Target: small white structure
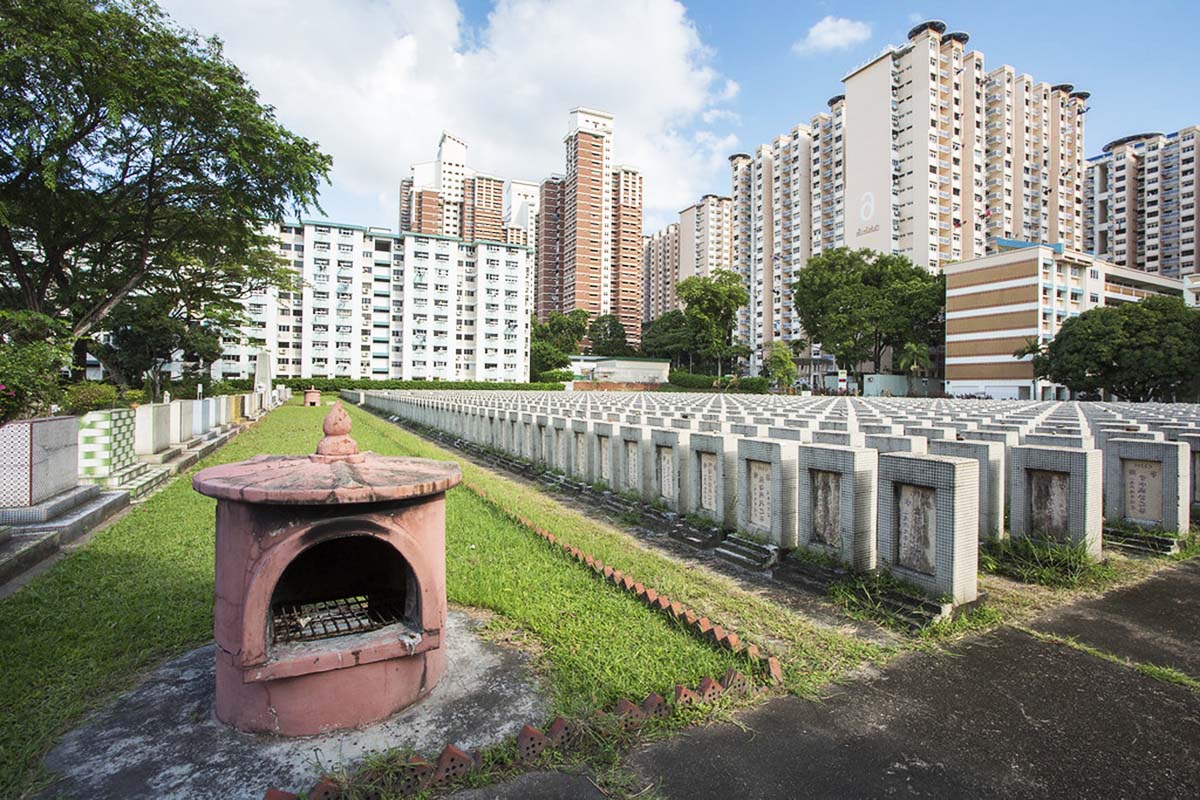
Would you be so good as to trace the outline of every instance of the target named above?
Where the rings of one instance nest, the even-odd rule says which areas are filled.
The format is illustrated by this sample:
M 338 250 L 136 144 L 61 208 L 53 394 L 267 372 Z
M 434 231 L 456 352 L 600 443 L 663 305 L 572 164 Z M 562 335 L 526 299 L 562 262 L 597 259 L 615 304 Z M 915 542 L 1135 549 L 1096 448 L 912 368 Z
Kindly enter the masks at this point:
M 622 383 L 665 383 L 668 379 L 670 368 L 670 361 L 665 359 L 638 358 L 632 357 L 608 357 L 581 355 L 573 355 L 570 366 L 577 378 L 588 381 Z

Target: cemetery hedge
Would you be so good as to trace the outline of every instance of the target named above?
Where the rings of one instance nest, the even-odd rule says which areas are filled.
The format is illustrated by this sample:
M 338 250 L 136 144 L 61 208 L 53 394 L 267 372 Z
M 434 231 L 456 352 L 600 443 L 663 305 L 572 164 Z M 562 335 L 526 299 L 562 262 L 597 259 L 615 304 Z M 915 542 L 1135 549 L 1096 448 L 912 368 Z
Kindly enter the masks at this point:
M 312 387 L 324 393 L 330 393 L 346 390 L 493 390 L 516 391 L 563 391 L 563 383 L 551 382 L 511 383 L 476 381 L 436 381 L 323 378 L 283 378 L 274 380 L 274 384 L 282 384 L 298 392 Z M 229 379 L 213 382 L 211 395 L 237 393 L 253 391 L 254 379 Z
M 709 390 L 716 388 L 725 389 L 729 391 L 752 394 L 766 394 L 769 389 L 769 379 L 762 377 L 743 377 L 735 379 L 730 378 L 689 373 L 673 369 L 669 374 L 668 379 L 669 383 L 686 389 Z

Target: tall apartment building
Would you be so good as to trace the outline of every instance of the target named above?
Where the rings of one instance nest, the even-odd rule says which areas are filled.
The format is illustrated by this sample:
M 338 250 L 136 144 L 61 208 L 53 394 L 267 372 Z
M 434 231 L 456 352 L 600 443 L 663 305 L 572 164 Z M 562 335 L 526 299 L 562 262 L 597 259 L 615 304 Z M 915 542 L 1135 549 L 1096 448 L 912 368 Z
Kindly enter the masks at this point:
M 829 111 L 819 113 L 812 118 L 810 126 L 811 146 L 810 190 L 811 216 L 811 255 L 818 255 L 828 249 L 844 245 L 845 241 L 845 95 L 836 95 L 827 102 Z
M 644 281 L 643 298 L 644 304 L 643 321 L 650 322 L 679 307 L 675 291 L 680 275 L 680 223 L 675 222 L 649 236 L 643 237 L 643 259 Z
M 213 366 L 214 377 L 252 377 L 257 353 L 264 348 L 273 356 L 275 374 L 281 377 L 327 377 L 426 380 L 524 381 L 528 379 L 529 327 L 526 288 L 527 248 L 520 245 L 409 232 L 396 234 L 387 230 L 328 222 L 306 221 L 268 227 L 278 241 L 280 255 L 289 260 L 304 286 L 298 293 L 269 290 L 246 299 L 247 324 L 224 338 L 224 355 Z
M 400 189 L 399 230 L 459 238 L 466 242 L 479 241 L 508 242 L 530 246 L 529 235 L 536 223 L 536 205 L 530 210 L 525 206 L 535 185 L 524 181 L 508 181 L 504 178 L 479 172 L 467 165 L 468 144 L 447 132 L 442 132 L 436 160 L 412 165 L 409 177 L 402 179 Z
M 733 270 L 732 198 L 707 193 L 699 201 L 680 212 L 678 221 L 644 240 L 643 275 L 643 319 L 649 322 L 670 311 L 682 308 L 674 289 L 679 282 L 693 276 L 707 277 L 717 270 Z
M 566 170 L 561 182 L 554 177 L 542 183 L 542 216 L 561 190 L 561 223 L 539 225 L 539 247 L 548 246 L 561 255 L 539 259 L 539 319 L 552 313 L 583 309 L 592 317 L 614 313 L 625 326 L 629 343 L 639 344 L 642 310 L 642 177 L 630 167 L 613 167 L 613 116 L 608 113 L 577 107 L 570 112 L 568 134 L 564 137 Z
M 1052 85 L 1036 82 L 1028 74 L 1017 74 L 1011 66 L 1002 66 L 988 74 L 986 93 L 986 231 L 990 250 L 997 239 L 1061 243 L 1072 250 L 1082 250 L 1084 239 L 1084 157 L 1083 124 L 1088 92 L 1076 92 L 1071 84 Z
M 1101 257 L 1121 265 L 1170 276 L 1181 276 L 1199 272 L 1196 254 L 1196 203 L 1200 182 L 1196 168 L 1196 146 L 1200 139 L 1200 126 L 1190 126 L 1172 134 L 1146 133 L 1121 138 L 1105 146 L 1101 155 L 1088 159 L 1085 182 L 1084 247 Z
M 679 215 L 679 281 L 694 276 L 708 277 L 716 270 L 732 270 L 732 198 L 706 193 L 699 202 L 681 211 Z
M 984 89 L 983 55 L 965 52 L 967 33 L 947 32 L 944 23 L 932 21 L 913 27 L 904 46 L 894 47 L 845 76 L 845 245 L 905 254 L 935 272 L 944 264 L 984 254 Z
M 530 298 L 536 298 L 537 262 L 536 255 L 537 233 L 537 222 L 540 204 L 540 188 L 537 183 L 515 180 L 510 180 L 505 188 L 503 217 L 504 241 L 508 243 L 519 244 L 529 247 L 530 253 L 527 269 L 527 292 Z M 531 312 L 535 303 L 531 299 Z
M 936 273 L 946 264 L 975 258 L 995 250 L 997 240 L 1014 239 L 1061 243 L 1078 250 L 1083 245 L 1083 123 L 1088 95 L 1067 84 L 1047 85 L 1006 65 L 986 73 L 983 53 L 966 49 L 968 34 L 947 31 L 945 23 L 931 19 L 912 28 L 904 45 L 891 47 L 844 77 L 844 94 L 831 98 L 829 111 L 812 117 L 812 246 L 814 254 L 839 245 L 900 253 Z
M 537 221 L 536 270 L 534 310 L 540 322 L 546 322 L 550 315 L 562 309 L 563 251 L 565 234 L 563 217 L 565 177 L 557 174 L 546 179 L 539 186 L 539 213 Z
M 780 338 L 789 343 L 803 337 L 803 331 L 794 309 L 789 288 L 806 264 L 811 253 L 811 133 L 808 125 L 797 125 L 791 131 L 756 149 L 753 155 L 737 154 L 730 157 L 733 184 L 731 193 L 732 269 L 743 278 L 750 298 L 749 305 L 739 311 L 737 335 L 750 349 L 749 366 L 751 374 L 758 374 L 766 349 L 772 340 Z
M 1178 280 L 1114 264 L 1092 255 L 1056 245 L 1050 246 L 999 239 L 996 253 L 946 267 L 946 391 L 953 394 L 982 393 L 997 399 L 1066 399 L 1066 388 L 1034 378 L 1031 359 L 1013 356 L 1031 340 L 1043 343 L 1052 340 L 1065 321 L 1095 307 L 1137 301 L 1153 295 L 1181 296 L 1183 284 Z

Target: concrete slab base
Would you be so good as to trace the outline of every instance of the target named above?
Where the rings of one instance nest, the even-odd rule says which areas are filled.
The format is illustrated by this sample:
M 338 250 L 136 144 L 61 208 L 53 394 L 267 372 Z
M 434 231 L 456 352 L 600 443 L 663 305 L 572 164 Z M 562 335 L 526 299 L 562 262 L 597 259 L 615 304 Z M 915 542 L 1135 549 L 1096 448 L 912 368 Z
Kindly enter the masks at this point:
M 157 800 L 208 798 L 259 800 L 270 785 L 294 791 L 305 791 L 321 773 L 358 760 L 368 753 L 405 746 L 433 758 L 449 741 L 468 751 L 516 734 L 523 724 L 545 725 L 551 714 L 551 699 L 527 668 L 525 655 L 480 639 L 476 624 L 463 612 L 451 611 L 447 620 L 446 643 L 449 663 L 447 673 L 430 697 L 383 722 L 362 729 L 294 739 L 245 734 L 218 723 L 213 716 L 214 676 L 214 645 L 200 647 L 158 668 L 140 687 L 119 698 L 66 735 L 44 760 L 47 769 L 62 776 L 42 797 L 153 798 Z

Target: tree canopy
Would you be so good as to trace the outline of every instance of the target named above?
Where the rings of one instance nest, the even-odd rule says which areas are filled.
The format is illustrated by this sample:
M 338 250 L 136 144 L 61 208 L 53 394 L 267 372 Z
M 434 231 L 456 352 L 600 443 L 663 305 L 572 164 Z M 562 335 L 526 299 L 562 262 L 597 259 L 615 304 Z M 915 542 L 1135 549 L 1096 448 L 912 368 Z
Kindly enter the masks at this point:
M 1130 401 L 1148 401 L 1195 400 L 1200 386 L 1200 310 L 1188 308 L 1179 298 L 1151 297 L 1140 302 L 1093 308 L 1076 317 L 1067 319 L 1053 340 L 1041 348 L 1034 342 L 1015 356 L 1034 354 L 1033 365 L 1036 376 L 1065 386 L 1074 392 L 1092 394 L 1104 391 Z
M 789 388 L 795 383 L 798 373 L 791 347 L 784 341 L 775 338 L 770 344 L 764 358 L 764 370 L 778 388 Z
M 209 281 L 216 295 L 228 299 L 281 279 L 272 238 L 263 234 L 262 224 L 315 207 L 318 189 L 332 162 L 314 143 L 282 127 L 236 66 L 224 57 L 220 42 L 178 28 L 150 0 L 9 0 L 0 23 L 0 203 L 0 306 L 41 312 L 68 323 L 76 337 L 91 333 L 127 296 L 156 293 L 187 269 Z
M 591 351 L 594 355 L 612 357 L 629 355 L 633 352 L 627 341 L 626 330 L 616 315 L 608 314 L 598 316 L 591 324 L 588 329 L 588 338 L 591 344 Z
M 570 363 L 569 355 L 579 353 L 579 343 L 588 332 L 588 313 L 581 309 L 576 309 L 566 314 L 556 312 L 551 314 L 545 323 L 539 322 L 535 317 L 531 317 L 531 359 L 530 370 L 532 379 L 542 372 L 566 367 Z
M 696 348 L 697 332 L 694 320 L 690 319 L 680 310 L 672 310 L 655 319 L 644 328 L 642 336 L 642 351 L 645 356 L 671 359 L 673 366 L 682 367 L 686 363 L 690 372 L 694 370 L 696 363 Z
M 693 322 L 695 338 L 694 342 L 701 354 L 716 361 L 718 374 L 722 372 L 724 362 L 744 354 L 746 349 L 734 340 L 733 333 L 737 320 L 738 310 L 749 303 L 749 295 L 742 278 L 735 273 L 725 270 L 716 270 L 709 276 L 693 276 L 680 281 L 676 287 L 676 295 L 685 306 L 684 315 Z
M 804 329 L 812 341 L 820 342 L 823 349 L 833 354 L 841 366 L 852 370 L 869 360 L 877 373 L 885 351 L 889 348 L 899 351 L 909 342 L 928 345 L 937 337 L 944 301 L 944 281 L 900 255 L 884 254 L 865 249 L 834 248 L 810 259 L 792 287 L 795 308 Z

